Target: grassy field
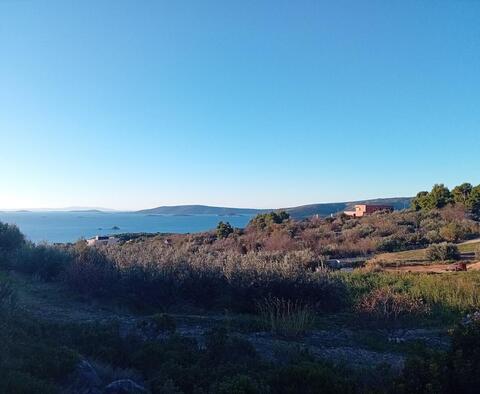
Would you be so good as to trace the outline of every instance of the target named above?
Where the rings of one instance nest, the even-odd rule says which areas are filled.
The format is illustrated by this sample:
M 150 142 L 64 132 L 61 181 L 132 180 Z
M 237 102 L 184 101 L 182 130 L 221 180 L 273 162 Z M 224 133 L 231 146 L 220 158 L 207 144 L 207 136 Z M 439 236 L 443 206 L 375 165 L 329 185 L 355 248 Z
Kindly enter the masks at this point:
M 389 263 L 398 263 L 419 262 L 423 262 L 428 261 L 426 258 L 426 249 L 418 249 L 412 250 L 390 253 L 384 253 L 376 255 L 377 260 Z M 460 253 L 472 253 L 476 251 L 480 246 L 480 241 L 476 240 L 475 242 L 466 242 L 458 244 L 458 246 Z

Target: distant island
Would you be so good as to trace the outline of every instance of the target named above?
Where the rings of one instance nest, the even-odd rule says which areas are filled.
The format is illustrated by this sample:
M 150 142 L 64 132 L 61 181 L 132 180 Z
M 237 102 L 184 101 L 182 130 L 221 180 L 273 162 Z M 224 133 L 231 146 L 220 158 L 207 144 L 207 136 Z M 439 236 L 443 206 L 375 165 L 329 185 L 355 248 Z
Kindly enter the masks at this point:
M 269 210 L 242 208 L 238 208 L 218 207 L 202 205 L 181 205 L 179 206 L 164 206 L 142 210 L 135 212 L 140 214 L 155 215 L 173 215 L 177 216 L 192 215 L 225 215 L 223 216 L 232 215 L 240 215 L 244 214 L 251 215 L 267 211 Z

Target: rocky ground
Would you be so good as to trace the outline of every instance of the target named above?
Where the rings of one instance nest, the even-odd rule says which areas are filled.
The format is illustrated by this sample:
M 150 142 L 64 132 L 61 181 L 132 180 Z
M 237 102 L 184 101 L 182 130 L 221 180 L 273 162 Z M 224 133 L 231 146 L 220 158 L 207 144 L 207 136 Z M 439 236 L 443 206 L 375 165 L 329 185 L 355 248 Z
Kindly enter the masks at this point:
M 301 338 L 284 338 L 258 328 L 258 324 L 249 324 L 248 317 L 241 316 L 219 315 L 169 314 L 176 321 L 176 332 L 184 336 L 194 338 L 202 345 L 205 332 L 214 327 L 222 326 L 227 327 L 230 332 L 249 340 L 261 356 L 269 360 L 280 361 L 284 354 L 297 350 L 306 350 L 316 357 L 336 362 L 341 362 L 356 368 L 361 368 L 388 365 L 394 370 L 398 371 L 402 369 L 405 359 L 405 348 L 410 344 L 420 341 L 431 347 L 444 348 L 448 346 L 448 337 L 445 329 L 363 329 L 345 328 L 338 324 L 324 329 L 314 329 Z M 93 323 L 102 323 L 117 322 L 121 336 L 133 335 L 150 339 L 162 339 L 163 334 L 146 329 L 142 322 L 148 321 L 149 317 L 132 313 L 125 308 L 84 299 L 70 292 L 59 284 L 42 282 L 12 273 L 9 274 L 17 285 L 19 305 L 25 310 L 40 319 L 58 322 Z

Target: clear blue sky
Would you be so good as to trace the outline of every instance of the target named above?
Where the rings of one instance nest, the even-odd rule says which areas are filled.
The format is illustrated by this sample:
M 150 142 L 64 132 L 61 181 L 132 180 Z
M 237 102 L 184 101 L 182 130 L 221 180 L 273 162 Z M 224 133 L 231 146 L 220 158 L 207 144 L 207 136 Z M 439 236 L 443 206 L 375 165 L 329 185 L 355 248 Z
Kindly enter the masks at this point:
M 440 181 L 450 186 L 466 181 L 480 184 L 480 0 L 346 1 L 195 1 L 52 1 L 0 0 L 0 208 L 53 207 L 76 205 L 130 209 L 189 203 L 251 207 L 282 207 L 309 203 L 411 195 Z

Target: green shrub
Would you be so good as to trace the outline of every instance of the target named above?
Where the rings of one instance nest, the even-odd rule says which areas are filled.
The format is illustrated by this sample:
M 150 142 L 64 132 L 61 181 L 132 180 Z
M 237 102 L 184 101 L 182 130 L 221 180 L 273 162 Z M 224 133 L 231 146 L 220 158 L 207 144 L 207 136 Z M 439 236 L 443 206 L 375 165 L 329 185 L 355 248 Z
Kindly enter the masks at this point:
M 232 226 L 231 226 L 229 222 L 226 222 L 220 221 L 217 226 L 216 230 L 217 238 L 221 239 L 226 238 L 232 233 L 234 232 L 234 230 Z
M 0 222 L 0 267 L 9 268 L 11 261 L 12 254 L 19 249 L 25 244 L 25 239 L 23 234 L 19 230 L 17 226 L 4 223 Z
M 24 235 L 20 231 L 17 226 L 5 223 L 0 222 L 0 252 L 10 252 L 20 248 L 25 242 Z
M 39 245 L 27 244 L 16 253 L 12 268 L 20 272 L 37 276 L 44 281 L 50 281 L 56 279 L 60 274 L 64 272 L 71 261 L 73 257 L 70 253 L 65 250 L 58 247 L 46 245 Z
M 449 393 L 446 391 L 447 379 L 448 381 L 445 355 L 439 352 L 428 350 L 424 350 L 417 354 L 410 355 L 407 359 L 401 377 L 395 383 L 395 388 L 394 393 L 403 394 L 432 394 Z M 452 393 L 457 391 L 453 390 Z
M 15 370 L 2 369 L 0 372 L 0 393 L 17 394 L 54 394 L 58 393 L 57 387 L 53 384 L 35 377 L 28 373 Z
M 429 246 L 426 251 L 426 258 L 431 261 L 439 261 L 458 260 L 460 257 L 460 253 L 458 248 L 456 245 L 448 243 L 442 243 L 440 244 L 434 244 Z
M 305 362 L 297 365 L 292 365 L 277 369 L 274 374 L 270 382 L 272 392 L 278 394 L 294 394 L 298 393 L 307 394 L 318 394 L 316 393 L 329 394 L 354 393 L 357 391 L 353 381 L 349 379 L 349 375 L 346 371 L 342 371 L 337 367 L 322 363 Z
M 12 285 L 9 281 L 0 278 L 0 319 L 10 315 L 15 309 L 16 305 L 17 298 L 16 297 L 16 293 Z
M 480 312 L 476 312 L 469 315 L 453 330 L 452 337 L 452 347 L 449 355 L 448 366 L 450 374 L 450 387 L 455 388 L 458 393 L 472 393 L 480 387 L 480 376 L 478 372 L 480 368 Z
M 262 230 L 275 224 L 280 224 L 286 221 L 290 218 L 289 214 L 285 211 L 281 211 L 279 212 L 273 212 L 261 214 L 256 215 L 249 223 L 249 226 Z
M 376 249 L 380 252 L 393 252 L 400 251 L 405 249 L 405 242 L 401 239 L 393 237 L 389 237 L 389 238 L 382 239 L 379 243 Z
M 73 371 L 74 367 L 79 362 L 79 357 L 77 353 L 71 349 L 62 346 L 58 347 L 49 346 L 42 343 L 38 343 L 30 346 L 28 354 L 25 354 L 23 359 L 24 365 L 24 369 L 36 377 L 43 379 L 49 379 L 54 381 L 58 381 L 64 378 Z
M 266 388 L 260 385 L 248 376 L 242 375 L 238 375 L 226 378 L 220 382 L 214 384 L 210 391 L 213 394 L 260 394 L 266 392 Z

